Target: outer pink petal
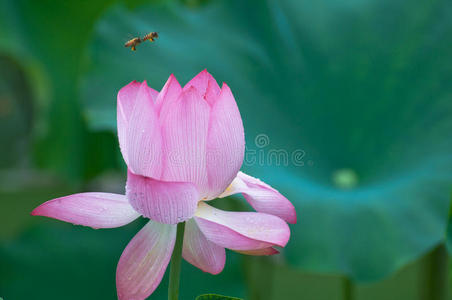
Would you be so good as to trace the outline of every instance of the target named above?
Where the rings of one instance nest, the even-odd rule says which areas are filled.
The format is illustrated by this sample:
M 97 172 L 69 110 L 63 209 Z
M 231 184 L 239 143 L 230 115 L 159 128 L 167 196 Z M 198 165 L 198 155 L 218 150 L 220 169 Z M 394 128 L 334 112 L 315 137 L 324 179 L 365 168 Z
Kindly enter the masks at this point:
M 239 111 L 233 96 L 228 86 L 224 83 L 220 95 L 213 106 L 211 113 L 207 147 L 207 167 L 209 186 L 209 191 L 208 198 L 211 199 L 215 198 L 223 192 L 228 187 L 239 171 L 243 161 L 245 149 L 245 142 L 243 124 Z
M 161 91 L 158 95 L 156 99 L 156 110 L 160 116 L 161 111 L 167 111 L 172 109 L 172 104 L 177 101 L 182 91 L 182 89 L 179 83 L 173 74 L 171 74 Z
M 267 248 L 255 250 L 243 251 L 235 251 L 243 254 L 247 255 L 260 256 L 267 256 L 277 254 L 279 254 L 279 251 L 271 247 Z
M 132 208 L 124 195 L 105 193 L 79 193 L 51 200 L 44 203 L 32 211 L 32 215 L 44 216 L 72 223 L 78 225 L 89 226 L 95 228 L 112 228 L 122 226 L 127 224 L 139 217 L 139 214 Z
M 127 165 L 128 163 L 128 158 L 126 140 L 127 131 L 128 125 L 134 106 L 136 98 L 137 93 L 141 85 L 138 81 L 133 81 L 124 87 L 118 92 L 117 99 L 117 126 L 119 143 L 122 154 Z
M 291 202 L 275 189 L 263 182 L 240 171 L 237 176 L 229 187 L 226 189 L 224 193 L 219 196 L 220 198 L 241 192 L 245 198 L 256 211 L 274 215 L 284 219 L 286 222 L 294 224 L 297 222 L 297 218 L 295 209 Z
M 162 136 L 161 129 L 158 117 L 154 107 L 154 102 L 152 98 L 150 90 L 144 81 L 138 90 L 134 107 L 129 120 L 126 138 L 127 151 L 128 157 L 128 166 L 134 173 L 149 177 L 160 178 L 162 171 Z
M 206 148 L 210 107 L 201 97 L 195 88 L 192 87 L 182 93 L 178 100 L 172 105 L 171 109 L 166 111 L 162 110 L 161 116 L 164 144 L 165 164 L 163 168 L 163 174 L 162 179 L 168 181 L 178 181 L 195 183 L 200 193 L 201 197 L 205 196 L 207 191 Z
M 216 99 L 220 93 L 220 88 L 215 80 L 211 74 L 206 71 L 208 70 L 204 70 L 201 72 L 188 82 L 184 87 L 184 91 L 188 90 L 192 86 L 196 88 L 203 98 L 211 105 L 213 105 Z
M 186 220 L 192 217 L 196 209 L 199 198 L 199 194 L 194 184 L 186 182 L 166 182 L 134 174 L 129 169 L 126 190 L 126 194 L 132 207 L 144 216 L 156 221 L 167 224 L 175 224 Z
M 193 265 L 206 272 L 213 274 L 219 274 L 224 268 L 226 257 L 225 249 L 209 241 L 199 229 L 196 223 L 192 218 L 186 222 L 183 246 L 183 258 Z
M 254 250 L 266 248 L 276 245 L 282 247 L 286 245 L 290 236 L 290 231 L 288 225 L 281 219 L 275 216 L 261 213 L 249 212 L 229 212 L 220 210 L 212 207 L 201 201 L 195 214 L 195 219 L 200 229 L 209 240 L 223 247 L 235 250 Z
M 174 246 L 176 234 L 176 226 L 149 221 L 130 242 L 122 254 L 118 264 L 116 278 L 118 296 L 119 300 L 142 300 L 147 298 L 157 287 L 161 281 L 171 257 Z
M 127 132 L 130 119 L 135 105 L 138 92 L 142 84 L 136 81 L 132 81 L 118 92 L 117 99 L 117 119 L 118 135 L 120 147 L 124 160 L 128 165 L 128 158 L 126 140 Z M 158 92 L 151 88 L 147 87 L 149 93 L 154 102 L 157 97 Z

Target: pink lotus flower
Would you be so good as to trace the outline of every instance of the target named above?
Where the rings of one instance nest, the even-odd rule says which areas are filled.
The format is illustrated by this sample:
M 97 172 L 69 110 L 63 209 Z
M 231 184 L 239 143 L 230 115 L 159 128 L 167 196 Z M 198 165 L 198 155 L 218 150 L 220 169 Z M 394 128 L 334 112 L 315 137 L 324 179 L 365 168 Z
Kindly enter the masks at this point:
M 117 113 L 119 143 L 123 157 L 128 167 L 126 195 L 103 193 L 80 193 L 48 201 L 34 210 L 31 215 L 40 215 L 95 228 L 111 228 L 126 225 L 141 216 L 151 219 L 128 244 L 118 263 L 116 279 L 119 299 L 144 299 L 154 291 L 160 282 L 170 260 L 175 242 L 177 223 L 186 221 L 182 255 L 190 263 L 206 272 L 218 275 L 225 266 L 225 248 L 252 255 L 270 255 L 278 253 L 274 246 L 285 247 L 291 233 L 286 222 L 296 223 L 296 215 L 293 205 L 277 191 L 268 185 L 239 171 L 242 164 L 245 149 L 244 132 L 241 117 L 232 93 L 226 83 L 220 88 L 214 79 L 207 71 L 203 71 L 182 88 L 172 74 L 160 92 L 148 87 L 146 83 L 132 82 L 118 92 Z M 206 203 L 211 199 L 224 197 L 236 193 L 242 193 L 251 206 L 258 212 L 231 212 L 217 209 Z

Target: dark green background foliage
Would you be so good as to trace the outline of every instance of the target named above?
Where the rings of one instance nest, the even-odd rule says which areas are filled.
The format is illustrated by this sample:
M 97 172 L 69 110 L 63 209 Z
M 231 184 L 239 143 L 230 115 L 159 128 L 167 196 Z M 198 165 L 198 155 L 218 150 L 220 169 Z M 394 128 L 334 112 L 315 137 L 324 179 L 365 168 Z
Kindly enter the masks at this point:
M 204 294 L 206 295 L 201 295 L 196 298 L 196 300 L 242 300 L 238 298 L 225 296 L 213 294 Z
M 28 213 L 42 201 L 73 192 L 88 191 L 123 192 L 125 173 L 115 134 L 116 92 L 131 80 L 145 80 L 158 91 L 172 72 L 183 84 L 205 67 L 220 83 L 226 81 L 235 95 L 244 121 L 249 158 L 242 169 L 277 188 L 296 205 L 299 223 L 291 226 L 292 238 L 280 256 L 269 258 L 246 258 L 229 252 L 226 270 L 219 276 L 207 275 L 187 264 L 183 264 L 182 299 L 193 299 L 201 293 L 215 293 L 255 299 L 445 299 L 448 276 L 448 256 L 445 247 L 450 245 L 449 213 L 452 186 L 452 1 L 365 0 L 343 1 L 254 0 L 192 1 L 64 1 L 0 0 L 0 219 L 0 296 L 9 299 L 54 299 L 115 299 L 114 274 L 119 254 L 143 223 L 142 219 L 123 228 L 108 230 L 92 230 L 42 218 L 31 218 Z M 122 45 L 127 38 L 158 30 L 160 38 L 154 43 L 141 44 L 134 53 Z M 241 198 L 218 202 L 233 208 L 248 209 Z M 165 299 L 167 282 L 165 277 L 152 299 Z

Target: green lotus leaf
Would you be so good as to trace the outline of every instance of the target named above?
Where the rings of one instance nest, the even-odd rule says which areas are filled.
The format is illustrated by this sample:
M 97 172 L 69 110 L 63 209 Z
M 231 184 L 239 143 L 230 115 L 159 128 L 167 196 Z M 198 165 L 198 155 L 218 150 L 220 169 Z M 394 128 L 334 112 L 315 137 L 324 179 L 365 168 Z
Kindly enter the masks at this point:
M 219 82 L 226 81 L 234 93 L 244 121 L 247 143 L 247 154 L 243 169 L 277 188 L 295 204 L 299 218 L 298 224 L 292 227 L 292 238 L 283 253 L 291 265 L 307 270 L 343 273 L 358 281 L 374 280 L 383 277 L 416 258 L 443 241 L 448 219 L 449 201 L 452 189 L 452 84 L 452 6 L 446 1 L 363 0 L 359 1 L 246 1 L 218 1 L 193 9 L 175 3 L 147 5 L 131 11 L 121 6 L 112 7 L 97 24 L 87 55 L 83 85 L 84 112 L 92 128 L 116 130 L 115 109 L 117 91 L 131 80 L 146 80 L 153 87 L 159 90 L 172 72 L 183 84 L 205 67 Z M 160 37 L 155 43 L 143 43 L 133 52 L 122 46 L 127 37 L 144 34 L 156 30 Z
M 111 168 L 115 159 L 115 153 L 106 142 L 104 147 L 105 134 L 88 132 L 80 110 L 78 88 L 77 84 L 81 59 L 95 21 L 103 10 L 111 4 L 112 0 L 94 0 L 82 3 L 78 1 L 49 1 L 39 2 L 31 0 L 0 0 L 0 57 L 4 56 L 16 64 L 15 68 L 24 74 L 23 91 L 30 90 L 27 101 L 32 103 L 31 116 L 27 119 L 33 126 L 33 161 L 40 167 L 56 170 L 59 174 L 75 181 L 92 177 L 98 174 L 104 169 Z M 0 73 L 0 77 L 8 78 L 11 67 L 3 66 L 5 73 Z M 93 157 L 84 153 L 102 152 L 105 148 L 111 149 Z M 13 134 L 20 136 L 20 132 L 9 131 Z

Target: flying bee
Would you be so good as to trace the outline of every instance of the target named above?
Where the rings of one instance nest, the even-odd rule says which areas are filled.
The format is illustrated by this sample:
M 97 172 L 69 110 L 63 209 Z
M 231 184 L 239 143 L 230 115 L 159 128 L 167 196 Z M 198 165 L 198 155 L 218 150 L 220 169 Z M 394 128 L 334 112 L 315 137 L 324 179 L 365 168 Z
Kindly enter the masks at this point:
M 134 38 L 130 40 L 125 43 L 125 47 L 131 47 L 131 50 L 134 51 L 136 50 L 136 46 L 142 42 L 141 38 L 137 37 Z
M 143 37 L 143 41 L 150 40 L 148 41 L 154 42 L 158 37 L 158 33 L 156 32 L 152 32 L 147 34 Z
M 151 42 L 155 41 L 156 38 L 158 38 L 158 33 L 156 32 L 152 32 L 147 34 L 142 38 L 138 37 L 131 39 L 125 43 L 125 47 L 131 47 L 132 52 L 133 51 L 136 51 L 136 46 L 147 40 L 151 41 Z

